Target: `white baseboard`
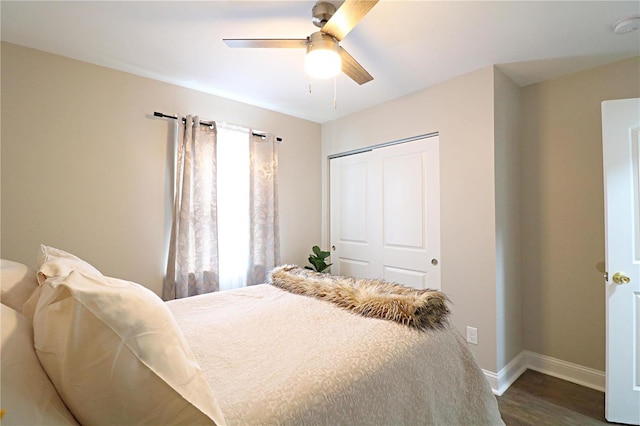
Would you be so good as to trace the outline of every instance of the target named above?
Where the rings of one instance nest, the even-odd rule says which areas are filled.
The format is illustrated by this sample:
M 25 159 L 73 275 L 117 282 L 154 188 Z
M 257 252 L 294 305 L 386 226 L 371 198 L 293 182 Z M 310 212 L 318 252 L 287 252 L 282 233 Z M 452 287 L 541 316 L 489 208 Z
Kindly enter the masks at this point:
M 604 392 L 605 388 L 605 373 L 601 371 L 565 361 L 528 351 L 523 351 L 513 359 L 503 368 L 497 373 L 485 370 L 483 371 L 492 389 L 493 393 L 499 396 L 505 392 L 526 369 L 530 369 L 574 383 L 600 391 Z
M 482 370 L 492 390 L 495 395 L 499 396 L 502 394 L 497 392 L 497 390 L 499 386 L 498 376 L 496 373 L 483 369 Z
M 497 374 L 483 369 L 483 371 L 489 383 L 494 394 L 498 396 L 502 395 L 528 367 L 526 357 L 525 351 L 523 351 L 508 363 L 505 367 L 500 370 Z
M 576 364 L 538 354 L 532 352 L 524 351 L 528 360 L 527 364 L 530 369 L 574 383 L 600 391 L 604 393 L 606 384 L 605 377 L 605 372 L 586 367 Z

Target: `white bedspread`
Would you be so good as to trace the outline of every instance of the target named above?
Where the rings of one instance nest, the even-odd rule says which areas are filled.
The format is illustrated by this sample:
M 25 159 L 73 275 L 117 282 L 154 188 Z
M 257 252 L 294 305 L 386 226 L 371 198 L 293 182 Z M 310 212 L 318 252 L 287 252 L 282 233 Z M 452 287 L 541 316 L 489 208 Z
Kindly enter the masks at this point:
M 413 424 L 464 425 L 502 424 L 496 401 L 482 372 L 473 359 L 461 336 L 453 328 L 442 331 L 420 331 L 385 320 L 365 318 L 343 310 L 329 303 L 303 296 L 294 295 L 269 285 L 257 286 L 176 300 L 168 303 L 205 374 L 228 424 L 272 424 L 389 425 Z

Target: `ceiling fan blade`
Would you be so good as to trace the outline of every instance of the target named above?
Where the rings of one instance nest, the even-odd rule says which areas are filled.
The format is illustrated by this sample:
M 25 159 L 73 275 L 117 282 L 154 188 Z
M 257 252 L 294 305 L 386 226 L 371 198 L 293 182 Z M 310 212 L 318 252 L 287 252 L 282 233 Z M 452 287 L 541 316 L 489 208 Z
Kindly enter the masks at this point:
M 325 25 L 321 29 L 321 31 L 334 37 L 340 42 L 358 23 L 376 4 L 378 0 L 369 1 L 361 0 L 346 0 L 337 10 Z
M 307 44 L 307 39 L 222 39 L 230 48 L 305 48 Z
M 342 71 L 349 77 L 357 83 L 361 85 L 373 80 L 373 77 L 351 56 L 344 48 L 340 47 L 339 50 L 342 61 Z

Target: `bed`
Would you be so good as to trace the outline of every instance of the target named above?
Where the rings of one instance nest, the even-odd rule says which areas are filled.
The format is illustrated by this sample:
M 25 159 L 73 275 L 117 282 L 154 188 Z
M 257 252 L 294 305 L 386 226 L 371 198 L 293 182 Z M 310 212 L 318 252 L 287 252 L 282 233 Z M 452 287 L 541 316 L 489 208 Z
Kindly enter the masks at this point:
M 37 272 L 15 262 L 2 261 L 2 377 L 0 402 L 4 411 L 3 424 L 251 424 L 400 425 L 404 424 L 463 425 L 502 424 L 495 397 L 458 331 L 446 325 L 433 329 L 421 329 L 385 319 L 365 317 L 318 298 L 297 294 L 269 284 L 163 302 L 154 293 L 137 284 L 105 276 L 89 264 L 62 250 L 41 246 Z

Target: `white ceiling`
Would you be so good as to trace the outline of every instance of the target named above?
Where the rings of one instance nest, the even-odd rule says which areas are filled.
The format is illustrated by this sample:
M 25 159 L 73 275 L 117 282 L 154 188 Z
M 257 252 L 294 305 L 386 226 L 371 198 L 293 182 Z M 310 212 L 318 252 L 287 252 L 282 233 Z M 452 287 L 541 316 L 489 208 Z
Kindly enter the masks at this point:
M 321 123 L 335 119 L 495 63 L 521 86 L 622 59 L 640 55 L 640 31 L 621 35 L 613 33 L 612 24 L 622 18 L 640 14 L 640 1 L 381 1 L 340 44 L 375 77 L 373 81 L 360 87 L 342 73 L 337 79 L 337 108 L 333 107 L 334 79 L 312 81 L 309 94 L 309 79 L 303 71 L 304 49 L 231 49 L 222 42 L 222 38 L 304 38 L 318 29 L 311 22 L 311 11 L 314 1 L 139 1 L 73 1 L 2 1 L 0 5 L 2 40 L 222 96 Z

